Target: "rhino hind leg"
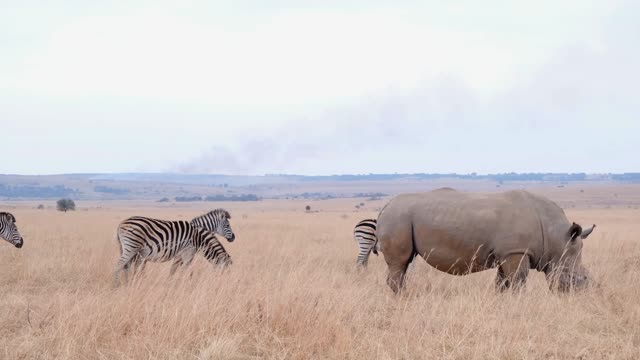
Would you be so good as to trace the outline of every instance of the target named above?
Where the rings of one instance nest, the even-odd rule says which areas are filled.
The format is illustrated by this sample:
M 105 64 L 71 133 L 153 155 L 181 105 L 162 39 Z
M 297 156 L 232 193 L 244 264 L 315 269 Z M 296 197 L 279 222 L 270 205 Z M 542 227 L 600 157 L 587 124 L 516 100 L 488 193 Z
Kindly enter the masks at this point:
M 398 294 L 404 287 L 405 278 L 406 272 L 410 262 L 407 262 L 406 264 L 398 266 L 389 267 L 389 273 L 387 278 L 387 282 L 388 286 L 390 286 L 394 293 Z
M 509 256 L 498 266 L 498 270 L 495 282 L 496 282 L 496 287 L 498 291 L 504 291 L 510 289 L 519 290 L 525 285 L 530 266 L 530 260 L 528 255 L 515 254 Z
M 416 255 L 416 249 L 414 239 L 413 226 L 409 220 L 401 218 L 397 219 L 392 216 L 386 219 L 384 209 L 378 220 L 378 226 L 376 232 L 380 253 L 381 251 L 388 268 L 387 285 L 391 288 L 394 293 L 398 294 L 404 286 L 406 273 L 409 265 Z
M 399 263 L 392 264 L 388 264 L 388 271 L 387 283 L 396 295 L 404 288 L 405 280 L 406 273 L 409 266 L 417 254 L 413 252 L 406 261 Z

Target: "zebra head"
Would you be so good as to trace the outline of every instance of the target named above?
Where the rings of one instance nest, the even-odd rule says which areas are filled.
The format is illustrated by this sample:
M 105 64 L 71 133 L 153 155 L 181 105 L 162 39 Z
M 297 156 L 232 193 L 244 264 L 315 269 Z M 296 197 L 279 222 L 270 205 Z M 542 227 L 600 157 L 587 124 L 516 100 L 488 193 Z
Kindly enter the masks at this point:
M 214 264 L 219 266 L 223 268 L 227 267 L 233 264 L 233 263 L 229 254 L 228 253 L 224 253 L 215 258 L 213 261 Z
M 22 247 L 24 242 L 22 237 L 19 233 L 15 223 L 16 222 L 15 218 L 12 214 L 5 212 L 0 212 L 0 237 L 14 245 L 15 247 L 20 248 Z
M 195 226 L 204 228 L 208 230 L 224 237 L 227 241 L 232 242 L 235 240 L 235 235 L 231 227 L 229 220 L 231 217 L 228 211 L 221 209 L 216 209 L 206 214 L 192 220 L 192 224 Z
M 226 267 L 232 264 L 231 258 L 222 245 L 217 239 L 214 233 L 209 231 L 205 229 L 198 229 L 199 234 L 195 235 L 200 237 L 200 242 L 203 248 L 205 258 L 211 263 L 222 267 Z

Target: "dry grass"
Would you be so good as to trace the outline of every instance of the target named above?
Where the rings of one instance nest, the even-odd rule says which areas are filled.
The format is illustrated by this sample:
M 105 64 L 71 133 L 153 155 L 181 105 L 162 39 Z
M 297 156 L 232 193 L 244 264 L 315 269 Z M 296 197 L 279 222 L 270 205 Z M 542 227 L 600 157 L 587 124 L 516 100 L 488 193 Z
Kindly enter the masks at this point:
M 20 251 L 3 242 L 0 248 L 0 359 L 102 358 L 107 359 L 153 358 L 168 359 L 323 358 L 444 359 L 635 358 L 640 354 L 640 247 L 637 225 L 640 221 L 640 209 L 571 209 L 569 216 L 578 221 L 600 225 L 585 246 L 584 260 L 602 287 L 571 296 L 550 294 L 541 274 L 533 273 L 524 293 L 495 294 L 492 288 L 494 271 L 459 278 L 441 274 L 418 260 L 409 272 L 408 291 L 398 298 L 385 286 L 386 268 L 382 257 L 371 256 L 369 271 L 361 272 L 355 269 L 356 246 L 351 237 L 352 225 L 375 212 L 352 213 L 353 203 L 311 202 L 311 206 L 324 211 L 305 215 L 303 203 L 265 202 L 254 205 L 230 205 L 238 241 L 225 245 L 233 257 L 234 265 L 224 273 L 215 270 L 201 258 L 194 264 L 192 277 L 187 271 L 169 279 L 169 264 L 150 264 L 145 274 L 128 286 L 112 288 L 111 275 L 118 253 L 113 231 L 119 221 L 132 214 L 184 219 L 200 213 L 202 209 L 126 207 L 94 209 L 67 214 L 23 208 L 13 210 L 26 243 Z

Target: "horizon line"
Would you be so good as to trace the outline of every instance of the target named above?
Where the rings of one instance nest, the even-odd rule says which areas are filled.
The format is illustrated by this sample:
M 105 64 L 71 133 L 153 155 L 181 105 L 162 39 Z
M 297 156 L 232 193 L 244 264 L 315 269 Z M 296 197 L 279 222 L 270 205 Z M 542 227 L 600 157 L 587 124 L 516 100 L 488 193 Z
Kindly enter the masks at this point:
M 466 173 L 458 172 L 416 172 L 360 173 L 320 174 L 271 173 L 257 174 L 235 174 L 213 173 L 191 173 L 169 172 L 81 172 L 33 174 L 0 173 L 0 176 L 22 176 L 26 177 L 31 176 L 89 176 L 112 175 L 158 175 L 181 176 L 211 176 L 234 177 L 275 177 L 279 176 L 286 177 L 327 177 L 350 176 L 414 176 L 419 175 L 442 176 L 462 176 L 479 177 L 497 175 L 583 175 L 587 176 L 620 175 L 640 175 L 640 170 L 637 172 L 546 172 L 542 171 L 522 172 L 516 172 L 512 171 L 489 173 L 470 172 Z

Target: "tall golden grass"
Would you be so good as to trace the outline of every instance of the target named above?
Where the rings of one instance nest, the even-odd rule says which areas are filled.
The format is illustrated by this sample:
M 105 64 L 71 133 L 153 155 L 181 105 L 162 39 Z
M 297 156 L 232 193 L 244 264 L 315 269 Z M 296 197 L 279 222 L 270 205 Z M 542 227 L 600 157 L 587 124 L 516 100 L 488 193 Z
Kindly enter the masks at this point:
M 18 208 L 13 210 L 26 245 L 19 250 L 4 242 L 0 244 L 0 359 L 227 359 L 364 359 L 526 359 L 557 358 L 599 359 L 603 358 L 632 359 L 640 357 L 640 211 L 632 209 L 573 210 L 568 213 L 572 220 L 599 225 L 584 247 L 584 261 L 601 286 L 578 294 L 562 295 L 550 293 L 542 274 L 532 272 L 524 292 L 496 294 L 493 287 L 494 270 L 459 278 L 438 272 L 418 259 L 409 271 L 407 291 L 400 296 L 393 295 L 385 283 L 387 269 L 382 257 L 372 256 L 368 270 L 359 272 L 355 266 L 357 250 L 351 234 L 354 223 L 376 212 L 356 213 L 326 205 L 322 212 L 304 213 L 302 203 L 283 204 L 266 202 L 256 206 L 232 205 L 236 243 L 224 243 L 234 262 L 230 269 L 220 272 L 199 256 L 192 267 L 169 278 L 169 264 L 149 264 L 144 274 L 124 286 L 113 288 L 112 272 L 119 253 L 114 234 L 118 222 L 133 214 L 185 220 L 202 212 L 198 209 L 177 208 L 121 207 L 66 213 Z

